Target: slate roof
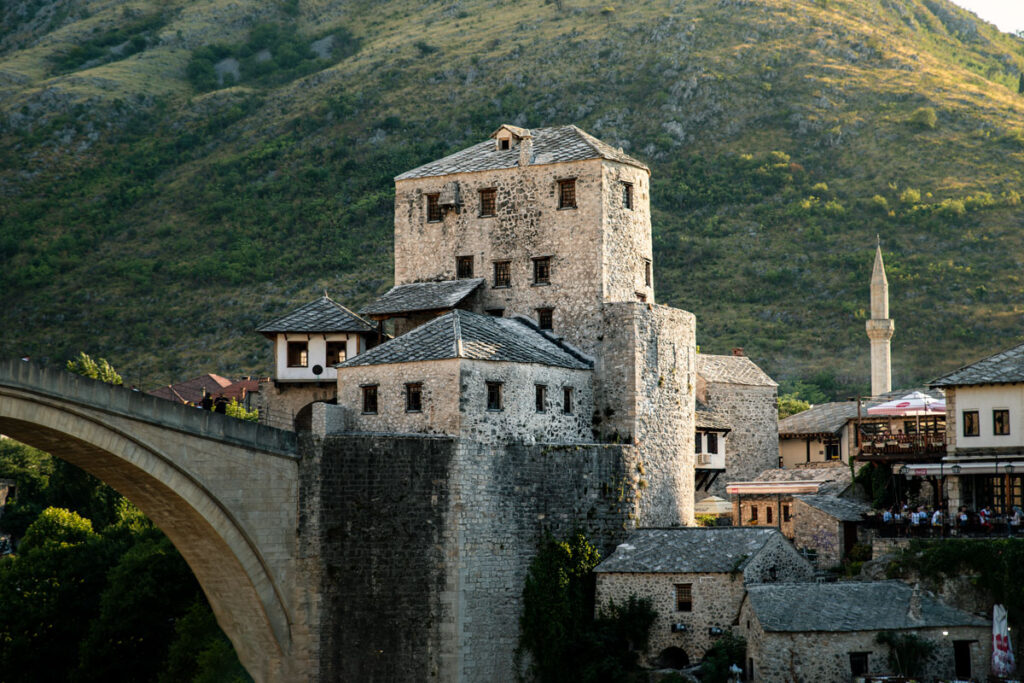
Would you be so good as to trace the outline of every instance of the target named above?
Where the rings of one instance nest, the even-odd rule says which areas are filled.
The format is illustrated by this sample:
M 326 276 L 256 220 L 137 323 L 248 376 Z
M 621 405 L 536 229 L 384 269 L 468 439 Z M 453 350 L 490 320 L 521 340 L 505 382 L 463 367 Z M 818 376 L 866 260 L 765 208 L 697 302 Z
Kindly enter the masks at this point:
M 385 315 L 408 312 L 438 310 L 453 308 L 484 282 L 484 278 L 473 278 L 432 282 L 426 282 L 397 285 L 360 311 L 364 315 Z
M 714 430 L 731 431 L 731 426 L 726 417 L 720 412 L 712 410 L 708 405 L 698 399 L 696 402 L 695 413 L 695 427 L 705 429 Z
M 746 356 L 697 354 L 697 372 L 705 381 L 717 383 L 734 384 L 757 386 L 777 386 L 777 383 Z
M 958 609 L 944 605 L 926 594 L 920 593 L 920 618 L 914 619 L 909 616 L 912 588 L 900 581 L 879 581 L 875 582 L 854 582 L 751 585 L 747 588 L 749 601 L 763 629 L 773 632 L 836 632 L 889 630 L 951 626 L 989 626 L 989 621 Z
M 350 332 L 372 332 L 376 330 L 376 326 L 330 298 L 326 294 L 322 297 L 302 306 L 282 317 L 260 325 L 256 331 L 265 334 L 271 334 L 291 332 L 303 333 Z
M 834 495 L 812 495 L 807 494 L 794 496 L 799 500 L 841 521 L 858 522 L 863 520 L 866 513 L 870 511 L 870 506 L 862 502 L 838 497 Z
M 522 318 L 500 318 L 456 309 L 418 327 L 407 333 L 377 346 L 342 363 L 338 368 L 460 358 L 466 359 L 540 364 L 578 369 L 592 369 L 592 363 L 581 354 L 537 328 L 535 324 Z
M 1024 382 L 1024 343 L 1015 347 L 1000 352 L 954 371 L 929 382 L 929 387 L 936 387 L 987 384 L 1017 383 Z
M 631 534 L 626 542 L 618 546 L 614 553 L 596 567 L 594 572 L 643 573 L 721 573 L 742 569 L 771 539 L 782 536 L 777 529 L 760 527 L 689 527 L 664 529 L 641 529 Z
M 778 431 L 780 436 L 789 434 L 800 435 L 807 434 L 838 433 L 848 421 L 857 417 L 858 410 L 856 401 L 846 401 L 820 404 L 814 405 L 809 409 L 782 419 L 778 423 Z M 866 406 L 862 404 L 861 411 L 866 417 Z
M 835 495 L 840 493 L 852 484 L 852 476 L 848 466 L 840 464 L 836 466 L 826 467 L 775 469 L 766 470 L 752 481 L 757 482 L 816 482 L 820 484 L 818 494 Z
M 532 129 L 533 148 L 532 165 L 540 165 L 602 158 L 638 167 L 650 171 L 646 165 L 615 148 L 599 140 L 573 125 L 559 127 Z M 515 168 L 519 162 L 519 148 L 515 146 L 507 150 L 497 150 L 494 140 L 487 140 L 440 159 L 403 173 L 395 177 L 396 181 L 408 179 L 441 176 L 452 174 Z

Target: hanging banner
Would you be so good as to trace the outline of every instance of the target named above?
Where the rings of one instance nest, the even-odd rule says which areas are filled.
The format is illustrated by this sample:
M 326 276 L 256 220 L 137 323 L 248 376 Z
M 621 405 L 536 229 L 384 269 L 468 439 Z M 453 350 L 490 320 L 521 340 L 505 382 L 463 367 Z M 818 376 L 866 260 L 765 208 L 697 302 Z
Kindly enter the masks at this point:
M 1003 677 L 1012 675 L 1015 669 L 1015 663 L 1010 641 L 1006 610 L 1004 606 L 996 604 L 993 609 L 992 632 L 993 636 L 992 661 L 992 675 Z

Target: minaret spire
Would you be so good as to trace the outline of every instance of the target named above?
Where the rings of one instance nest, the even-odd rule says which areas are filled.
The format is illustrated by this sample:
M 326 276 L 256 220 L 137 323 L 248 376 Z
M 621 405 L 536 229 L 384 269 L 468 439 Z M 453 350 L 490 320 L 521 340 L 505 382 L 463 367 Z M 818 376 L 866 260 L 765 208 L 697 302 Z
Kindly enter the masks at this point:
M 867 321 L 866 328 L 871 347 L 871 395 L 885 394 L 891 390 L 891 372 L 890 341 L 894 332 L 894 323 L 889 317 L 888 294 L 888 286 L 880 244 L 880 237 L 876 236 L 876 254 L 870 284 L 871 319 Z

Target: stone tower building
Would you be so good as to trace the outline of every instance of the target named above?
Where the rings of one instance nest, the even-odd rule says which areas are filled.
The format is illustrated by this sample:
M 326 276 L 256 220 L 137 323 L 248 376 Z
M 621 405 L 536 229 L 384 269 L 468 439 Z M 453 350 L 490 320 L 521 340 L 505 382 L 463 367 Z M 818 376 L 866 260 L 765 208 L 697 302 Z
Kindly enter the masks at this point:
M 891 392 L 891 375 L 890 342 L 894 332 L 894 322 L 889 318 L 888 285 L 879 241 L 876 247 L 876 252 L 870 287 L 871 319 L 866 322 L 866 328 L 871 347 L 871 395 L 876 396 Z

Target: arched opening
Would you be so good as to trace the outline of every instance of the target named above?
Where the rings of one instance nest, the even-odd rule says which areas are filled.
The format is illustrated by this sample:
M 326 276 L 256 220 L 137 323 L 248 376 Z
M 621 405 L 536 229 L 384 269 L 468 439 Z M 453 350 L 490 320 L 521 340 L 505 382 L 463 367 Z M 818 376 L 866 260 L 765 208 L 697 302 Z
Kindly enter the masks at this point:
M 685 651 L 678 647 L 673 646 L 664 649 L 660 652 L 656 661 L 657 668 L 679 669 L 683 669 L 690 666 L 690 661 L 688 656 Z
M 296 414 L 294 421 L 294 430 L 298 433 L 312 431 L 312 414 L 313 406 L 317 403 L 325 403 L 335 405 L 337 404 L 337 399 L 333 399 L 328 401 L 314 401 L 302 407 Z
M 143 436 L 133 433 L 131 421 L 112 418 L 108 421 L 76 406 L 0 386 L 0 433 L 78 466 L 115 489 L 131 501 L 163 531 L 188 564 L 204 592 L 224 633 L 231 641 L 240 660 L 256 681 L 289 680 L 288 652 L 291 645 L 291 626 L 283 600 L 267 563 L 250 531 L 236 519 L 232 510 L 189 471 L 182 456 L 170 457 L 155 445 L 161 432 L 151 430 Z M 197 458 L 203 457 L 184 447 L 180 450 Z M 164 438 L 175 438 L 169 429 Z

